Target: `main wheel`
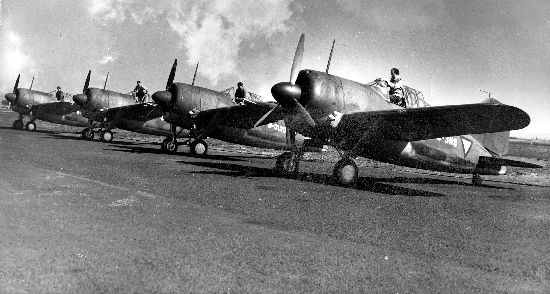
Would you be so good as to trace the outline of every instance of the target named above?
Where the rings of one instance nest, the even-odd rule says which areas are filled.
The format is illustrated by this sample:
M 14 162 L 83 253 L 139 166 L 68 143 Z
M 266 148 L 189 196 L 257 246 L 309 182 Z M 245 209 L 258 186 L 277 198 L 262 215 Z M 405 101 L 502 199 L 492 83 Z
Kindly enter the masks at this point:
M 336 181 L 341 185 L 348 186 L 353 185 L 357 181 L 358 177 L 358 169 L 356 163 L 351 159 L 342 159 L 337 162 L 334 168 L 333 175 Z
M 292 158 L 292 153 L 290 152 L 285 152 L 278 157 L 276 163 L 275 170 L 283 176 L 286 177 L 293 177 L 297 176 L 299 168 L 299 160 L 297 160 Z
M 483 180 L 480 175 L 476 174 L 473 174 L 472 179 L 472 184 L 475 186 L 481 186 L 483 181 Z
M 15 120 L 13 123 L 13 128 L 19 130 L 23 129 L 24 125 L 22 120 Z
M 200 139 L 196 140 L 194 140 L 190 145 L 190 152 L 194 155 L 200 157 L 205 156 L 208 150 L 208 146 L 206 142 Z
M 84 134 L 85 139 L 90 141 L 94 139 L 94 131 L 91 129 L 87 129 Z
M 81 137 L 82 139 L 86 139 L 86 133 L 89 129 L 90 128 L 86 128 L 82 130 L 81 133 Z
M 29 131 L 31 131 L 31 132 L 36 130 L 36 124 L 34 122 L 30 121 L 25 125 L 25 129 Z
M 171 140 L 171 138 L 168 138 L 168 137 L 164 139 L 161 144 L 161 150 L 166 151 L 167 151 L 167 145 Z
M 170 140 L 166 145 L 166 150 L 171 153 L 176 153 L 178 149 L 178 143 L 176 139 L 170 139 Z
M 103 142 L 108 143 L 112 141 L 113 139 L 113 133 L 110 131 L 104 131 L 100 133 L 100 140 Z

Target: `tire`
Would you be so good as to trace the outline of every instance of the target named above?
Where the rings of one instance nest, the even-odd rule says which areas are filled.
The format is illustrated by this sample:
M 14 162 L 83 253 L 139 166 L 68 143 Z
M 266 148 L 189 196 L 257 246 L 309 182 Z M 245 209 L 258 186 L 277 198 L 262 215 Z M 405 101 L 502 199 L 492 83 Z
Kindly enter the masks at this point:
M 94 135 L 95 135 L 93 130 L 89 129 L 88 128 L 84 134 L 86 140 L 91 141 L 94 139 Z
M 275 170 L 284 177 L 289 177 L 293 178 L 297 176 L 299 169 L 299 160 L 293 160 L 292 157 L 292 153 L 290 152 L 285 152 L 278 157 L 276 163 Z
M 163 151 L 167 151 L 167 145 L 171 140 L 171 138 L 166 138 L 162 141 L 161 146 L 161 150 Z
M 351 159 L 342 159 L 337 162 L 334 168 L 333 172 L 333 176 L 337 183 L 344 186 L 350 186 L 355 184 L 358 178 L 358 168 L 355 162 Z
M 472 179 L 472 185 L 475 186 L 481 186 L 483 182 L 483 180 L 480 175 L 476 174 L 473 174 Z
M 17 130 L 22 130 L 24 126 L 23 121 L 21 120 L 15 120 L 13 124 L 13 128 Z
M 86 139 L 86 133 L 89 129 L 90 128 L 86 128 L 82 130 L 81 133 L 81 137 L 82 139 Z
M 173 139 L 174 140 L 170 139 L 170 140 L 166 145 L 166 150 L 170 153 L 176 154 L 175 153 L 177 152 L 178 148 L 178 144 L 177 140 Z
M 30 121 L 25 125 L 25 129 L 28 131 L 32 132 L 36 130 L 36 124 L 34 122 Z
M 208 146 L 206 142 L 204 140 L 198 139 L 200 140 L 194 140 L 190 145 L 190 151 L 193 155 L 198 157 L 202 157 L 206 155 L 208 150 Z
M 102 142 L 108 143 L 112 141 L 113 139 L 113 133 L 110 131 L 104 131 L 100 133 L 100 138 Z

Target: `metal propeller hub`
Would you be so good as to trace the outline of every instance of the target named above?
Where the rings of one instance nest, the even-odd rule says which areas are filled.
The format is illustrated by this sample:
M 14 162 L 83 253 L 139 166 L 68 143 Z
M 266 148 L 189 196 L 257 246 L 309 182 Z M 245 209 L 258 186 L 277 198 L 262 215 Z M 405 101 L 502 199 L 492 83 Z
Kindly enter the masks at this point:
M 87 96 L 84 94 L 77 94 L 73 96 L 73 101 L 78 105 L 82 107 L 86 104 L 87 100 Z
M 15 101 L 17 97 L 16 94 L 12 93 L 9 93 L 5 94 L 5 99 L 11 103 L 15 103 L 13 102 Z
M 152 96 L 153 101 L 163 109 L 168 109 L 171 104 L 172 96 L 171 92 L 169 91 L 156 91 Z
M 271 93 L 274 98 L 283 108 L 287 108 L 295 105 L 296 101 L 299 101 L 301 94 L 301 89 L 299 85 L 293 84 L 289 82 L 282 82 L 274 85 L 271 89 Z

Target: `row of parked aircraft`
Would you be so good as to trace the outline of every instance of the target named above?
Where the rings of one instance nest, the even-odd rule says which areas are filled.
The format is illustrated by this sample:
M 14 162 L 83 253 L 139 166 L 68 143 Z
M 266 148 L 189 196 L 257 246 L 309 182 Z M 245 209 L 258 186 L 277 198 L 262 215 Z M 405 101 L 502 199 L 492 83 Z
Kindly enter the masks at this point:
M 412 93 L 419 93 L 408 86 L 405 92 L 409 107 L 405 108 L 390 103 L 374 83 L 364 84 L 329 74 L 330 57 L 326 71 L 300 70 L 304 47 L 304 36 L 302 33 L 295 53 L 289 81 L 275 84 L 270 90 L 276 102 L 245 101 L 244 104 L 235 104 L 229 93 L 215 91 L 192 84 L 174 82 L 177 60 L 173 64 L 165 90 L 152 94 L 153 103 L 135 103 L 133 96 L 89 86 L 91 70 L 86 78 L 82 94 L 73 95 L 73 103 L 56 101 L 47 93 L 17 87 L 20 79 L 18 75 L 13 92 L 4 95 L 19 118 L 12 124 L 15 129 L 36 130 L 36 120 L 81 127 L 83 139 L 93 140 L 96 133 L 102 142 L 112 142 L 114 128 L 166 137 L 160 146 L 165 151 L 175 153 L 180 145 L 179 138 L 189 145 L 191 154 L 204 157 L 208 150 L 207 137 L 238 144 L 286 151 L 277 158 L 276 169 L 284 176 L 292 177 L 297 175 L 304 152 L 321 151 L 325 145 L 334 147 L 341 158 L 334 167 L 333 177 L 342 185 L 352 185 L 358 180 L 358 168 L 354 160 L 359 156 L 398 165 L 440 171 L 472 174 L 473 185 L 482 185 L 481 175 L 500 175 L 506 173 L 506 166 L 534 168 L 542 166 L 526 161 L 507 158 L 509 131 L 524 128 L 531 122 L 528 114 L 518 108 L 500 103 L 492 98 L 476 104 L 431 107 Z M 29 117 L 29 121 L 24 125 L 24 117 Z

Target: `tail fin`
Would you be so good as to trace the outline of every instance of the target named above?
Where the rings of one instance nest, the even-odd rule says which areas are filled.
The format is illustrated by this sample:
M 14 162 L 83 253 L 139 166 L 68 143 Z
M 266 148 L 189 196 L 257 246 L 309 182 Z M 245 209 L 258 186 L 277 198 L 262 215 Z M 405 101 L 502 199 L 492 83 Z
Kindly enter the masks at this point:
M 488 150 L 493 153 L 499 156 L 507 155 L 509 148 L 509 141 L 510 131 L 505 131 L 496 133 L 476 134 L 471 135 L 479 142 Z M 497 100 L 493 98 L 487 98 L 482 101 L 482 103 L 497 104 L 502 104 Z

